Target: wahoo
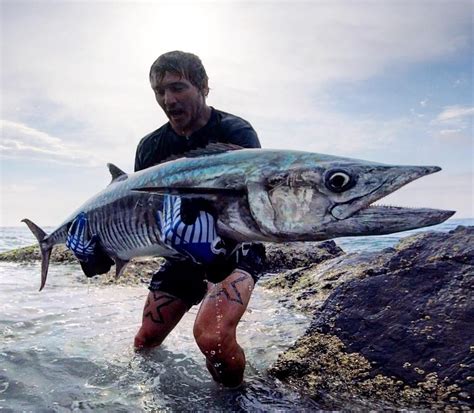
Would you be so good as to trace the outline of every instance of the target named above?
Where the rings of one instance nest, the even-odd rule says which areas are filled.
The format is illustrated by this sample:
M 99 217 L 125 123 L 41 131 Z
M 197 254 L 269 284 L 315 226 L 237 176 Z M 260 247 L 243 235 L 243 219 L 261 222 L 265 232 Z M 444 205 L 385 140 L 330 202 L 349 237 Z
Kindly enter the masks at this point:
M 193 151 L 181 158 L 172 160 L 136 173 L 127 174 L 109 163 L 112 181 L 105 189 L 87 201 L 49 235 L 28 219 L 23 219 L 38 240 L 42 254 L 41 291 L 46 281 L 50 255 L 54 245 L 66 242 L 68 231 L 75 219 L 83 213 L 87 218 L 88 231 L 97 240 L 110 263 L 115 262 L 118 276 L 128 261 L 137 256 L 149 256 L 180 257 L 180 253 L 163 242 L 162 214 L 166 199 L 173 197 L 199 202 L 203 200 L 213 208 L 213 215 L 217 217 L 217 231 L 219 236 L 239 242 L 261 241 L 266 242 L 315 241 L 346 236 L 381 235 L 438 224 L 452 216 L 455 212 L 434 209 L 379 206 L 373 203 L 412 181 L 426 175 L 438 172 L 441 168 L 434 166 L 397 166 L 308 152 L 265 149 L 238 149 L 233 145 L 211 144 L 206 148 Z M 87 275 L 103 273 L 103 269 L 89 268 Z

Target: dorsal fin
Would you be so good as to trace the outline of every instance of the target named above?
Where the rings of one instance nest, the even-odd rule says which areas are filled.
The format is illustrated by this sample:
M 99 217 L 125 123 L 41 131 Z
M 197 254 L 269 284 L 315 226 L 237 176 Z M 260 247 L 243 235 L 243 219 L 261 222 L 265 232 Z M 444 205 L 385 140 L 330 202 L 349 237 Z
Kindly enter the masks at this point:
M 181 154 L 173 155 L 170 156 L 161 162 L 166 162 L 182 158 L 191 158 L 203 156 L 212 155 L 223 153 L 236 150 L 245 149 L 244 147 L 238 145 L 227 143 L 209 143 L 207 146 L 194 149 L 188 151 Z
M 120 180 L 126 179 L 127 178 L 127 174 L 115 165 L 111 163 L 107 163 L 107 166 L 111 174 L 112 178 L 112 179 L 111 183 L 121 178 Z

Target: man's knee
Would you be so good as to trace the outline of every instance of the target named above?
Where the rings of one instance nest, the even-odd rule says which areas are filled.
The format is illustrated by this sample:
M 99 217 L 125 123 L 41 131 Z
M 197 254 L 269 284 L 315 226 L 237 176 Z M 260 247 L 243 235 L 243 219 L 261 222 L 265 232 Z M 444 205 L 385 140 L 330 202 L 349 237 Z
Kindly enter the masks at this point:
M 134 340 L 134 347 L 135 349 L 139 349 L 146 348 L 147 346 L 147 340 L 140 332 L 136 334 Z
M 207 326 L 207 328 L 196 323 L 193 331 L 196 342 L 201 351 L 208 357 L 215 356 L 217 357 L 222 354 L 227 354 L 230 350 L 237 345 L 235 338 L 235 331 L 231 328 L 214 328 Z
M 136 335 L 134 339 L 134 349 L 142 349 L 151 348 L 159 346 L 163 342 L 164 338 L 154 335 L 150 334 L 143 328 L 141 328 Z
M 212 347 L 217 344 L 216 339 L 217 334 L 211 334 L 208 329 L 196 322 L 193 329 L 193 334 L 196 342 L 198 346 L 203 352 L 208 351 Z

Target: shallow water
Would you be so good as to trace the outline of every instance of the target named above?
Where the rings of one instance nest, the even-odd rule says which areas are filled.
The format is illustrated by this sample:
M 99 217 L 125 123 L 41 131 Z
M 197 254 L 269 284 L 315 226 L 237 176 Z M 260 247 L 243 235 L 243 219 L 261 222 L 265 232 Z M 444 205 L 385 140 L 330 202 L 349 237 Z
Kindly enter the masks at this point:
M 85 280 L 79 268 L 74 265 L 51 265 L 47 287 L 40 294 L 37 289 L 40 270 L 39 265 L 22 265 L 1 263 L 0 269 L 0 406 L 5 411 L 67 411 L 101 409 L 112 411 L 136 411 L 231 410 L 238 411 L 311 409 L 315 407 L 315 403 L 289 390 L 267 376 L 265 372 L 279 354 L 302 333 L 308 324 L 306 317 L 282 308 L 273 293 L 257 287 L 248 310 L 239 326 L 239 341 L 246 350 L 247 360 L 246 382 L 243 388 L 232 391 L 223 389 L 212 381 L 204 365 L 204 359 L 192 338 L 192 327 L 197 307 L 193 307 L 167 339 L 163 347 L 146 353 L 135 353 L 132 347 L 133 337 L 140 323 L 142 308 L 147 291 L 146 286 L 105 286 Z

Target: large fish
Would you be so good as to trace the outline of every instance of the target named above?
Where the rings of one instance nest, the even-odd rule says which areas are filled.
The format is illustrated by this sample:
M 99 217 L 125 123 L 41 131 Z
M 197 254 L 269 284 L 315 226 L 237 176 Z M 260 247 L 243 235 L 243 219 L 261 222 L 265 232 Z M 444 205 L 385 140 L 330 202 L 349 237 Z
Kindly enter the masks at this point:
M 115 263 L 118 276 L 129 260 L 137 256 L 172 256 L 178 253 L 162 242 L 159 214 L 163 209 L 164 197 L 176 195 L 185 198 L 202 198 L 211 204 L 218 219 L 217 226 L 219 235 L 239 242 L 262 241 L 269 242 L 316 241 L 345 236 L 381 235 L 438 224 L 452 216 L 455 212 L 434 209 L 375 206 L 373 203 L 413 180 L 440 170 L 437 166 L 395 166 L 309 152 L 265 149 L 249 149 L 233 150 L 218 144 L 189 154 L 185 157 L 166 162 L 129 175 L 109 163 L 112 181 L 105 189 L 87 201 L 49 235 L 28 219 L 23 220 L 38 239 L 42 254 L 41 290 L 45 285 L 51 251 L 54 245 L 65 242 L 69 226 L 81 212 L 87 215 L 90 232 L 96 235 L 104 251 Z

